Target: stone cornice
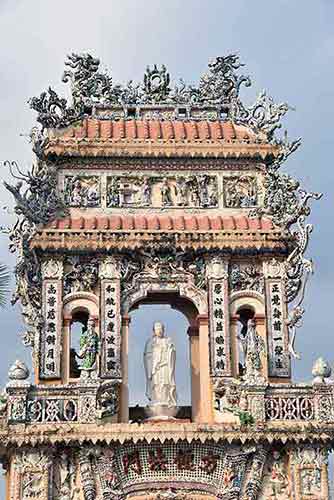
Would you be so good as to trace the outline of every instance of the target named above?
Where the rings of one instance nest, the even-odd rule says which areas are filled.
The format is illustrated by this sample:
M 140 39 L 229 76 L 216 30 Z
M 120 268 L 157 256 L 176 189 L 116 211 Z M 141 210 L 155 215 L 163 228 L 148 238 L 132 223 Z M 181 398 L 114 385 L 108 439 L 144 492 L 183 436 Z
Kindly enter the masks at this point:
M 173 442 L 184 441 L 192 442 L 199 441 L 203 443 L 209 441 L 217 443 L 221 441 L 232 443 L 276 442 L 291 443 L 320 441 L 331 445 L 334 441 L 334 424 L 281 422 L 264 424 L 261 428 L 244 427 L 234 424 L 222 424 L 168 423 L 164 422 L 163 425 L 153 424 L 70 424 L 60 424 L 54 423 L 48 424 L 10 425 L 4 429 L 0 429 L 0 443 L 4 446 L 16 446 L 64 443 L 81 444 L 86 442 L 97 443 L 117 443 L 122 444 L 128 441 L 133 443 L 158 441 L 162 443 L 169 440 Z

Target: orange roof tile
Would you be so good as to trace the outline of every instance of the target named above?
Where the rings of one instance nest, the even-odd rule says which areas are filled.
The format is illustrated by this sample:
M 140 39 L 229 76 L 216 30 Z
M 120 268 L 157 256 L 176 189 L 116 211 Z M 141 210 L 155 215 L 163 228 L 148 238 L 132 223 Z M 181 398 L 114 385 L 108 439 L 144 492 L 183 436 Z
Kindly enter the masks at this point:
M 214 121 L 136 120 L 115 120 L 86 118 L 80 122 L 65 129 L 48 129 L 49 141 L 44 150 L 46 155 L 50 154 L 76 156 L 206 156 L 238 156 L 250 157 L 257 155 L 265 157 L 269 154 L 277 154 L 279 147 L 269 143 L 264 134 L 255 134 L 250 128 L 230 122 Z
M 184 215 L 163 215 L 159 214 L 155 215 L 130 215 L 116 214 L 114 215 L 102 215 L 90 217 L 83 216 L 75 218 L 69 217 L 55 220 L 44 228 L 44 230 L 62 230 L 83 231 L 87 230 L 118 231 L 192 231 L 246 231 L 251 232 L 262 231 L 277 231 L 270 219 L 264 219 L 251 218 L 242 215 L 237 216 Z
M 188 121 L 134 120 L 118 120 L 84 119 L 80 125 L 72 126 L 58 131 L 50 130 L 49 133 L 50 137 L 101 139 L 112 139 L 116 140 L 125 139 L 151 140 L 155 141 L 159 140 L 189 141 L 199 140 L 200 141 L 210 140 L 216 141 L 227 140 L 254 141 L 260 138 L 253 131 L 245 126 L 233 124 L 232 122 L 208 121 Z

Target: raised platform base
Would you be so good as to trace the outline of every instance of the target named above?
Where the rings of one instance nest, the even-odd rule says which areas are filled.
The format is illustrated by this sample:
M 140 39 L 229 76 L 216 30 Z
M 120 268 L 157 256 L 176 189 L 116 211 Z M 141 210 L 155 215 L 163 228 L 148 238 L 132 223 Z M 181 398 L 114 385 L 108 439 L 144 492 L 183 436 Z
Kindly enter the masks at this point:
M 178 406 L 171 406 L 160 404 L 152 404 L 154 405 L 149 405 L 144 408 L 145 414 L 147 420 L 163 420 L 165 421 L 176 420 L 176 416 L 178 412 Z

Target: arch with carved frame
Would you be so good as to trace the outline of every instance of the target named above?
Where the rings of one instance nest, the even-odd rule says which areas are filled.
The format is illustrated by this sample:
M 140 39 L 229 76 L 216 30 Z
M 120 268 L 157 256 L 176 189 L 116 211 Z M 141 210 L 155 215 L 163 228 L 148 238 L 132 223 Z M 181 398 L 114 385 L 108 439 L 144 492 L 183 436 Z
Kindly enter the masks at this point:
M 99 298 L 93 293 L 81 291 L 69 294 L 63 299 L 63 344 L 62 367 L 62 382 L 66 383 L 79 380 L 78 372 L 75 377 L 73 366 L 75 362 L 75 354 L 73 351 L 73 347 L 72 330 L 74 323 L 80 323 L 83 325 L 87 324 L 87 319 L 93 319 L 95 323 L 95 327 L 97 332 L 99 331 Z
M 122 377 L 121 400 L 121 421 L 127 421 L 129 417 L 128 359 L 129 353 L 129 327 L 130 319 L 129 315 L 132 311 L 145 304 L 168 304 L 174 309 L 180 311 L 189 321 L 188 335 L 189 339 L 191 373 L 191 397 L 192 421 L 209 421 L 212 417 L 212 409 L 207 396 L 210 392 L 209 345 L 208 319 L 208 302 L 206 292 L 198 288 L 190 282 L 188 272 L 184 281 L 163 281 L 156 278 L 140 280 L 140 275 L 136 277 L 135 285 L 124 297 L 121 304 L 122 316 Z
M 268 344 L 265 317 L 265 300 L 263 295 L 258 292 L 251 290 L 244 290 L 233 293 L 230 298 L 229 311 L 230 309 L 230 335 L 232 363 L 232 372 L 234 377 L 238 378 L 240 375 L 240 365 L 242 364 L 240 358 L 240 349 L 238 337 L 240 336 L 240 327 L 244 323 L 243 319 L 248 319 L 252 317 L 255 319 L 257 331 L 263 339 L 265 343 L 265 352 L 268 353 Z M 263 368 L 263 373 L 267 378 L 268 374 L 268 370 L 267 355 L 262 358 Z

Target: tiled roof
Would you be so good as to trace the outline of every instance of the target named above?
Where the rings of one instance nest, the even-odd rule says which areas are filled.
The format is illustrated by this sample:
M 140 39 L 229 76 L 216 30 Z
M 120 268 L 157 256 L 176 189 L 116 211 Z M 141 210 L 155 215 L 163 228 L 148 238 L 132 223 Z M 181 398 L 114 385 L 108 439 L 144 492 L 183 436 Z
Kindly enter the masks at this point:
M 152 246 L 167 245 L 182 249 L 205 250 L 218 249 L 230 252 L 255 252 L 286 253 L 288 241 L 285 235 L 267 219 L 249 218 L 245 216 L 198 215 L 159 214 L 131 215 L 126 214 L 112 215 L 100 214 L 95 216 L 87 215 L 69 217 L 56 220 L 39 230 L 34 236 L 31 243 L 32 248 L 59 250 L 63 249 L 71 251 L 77 250 L 84 251 L 134 250 Z
M 158 215 L 102 215 L 91 217 L 64 218 L 55 220 L 44 229 L 47 230 L 51 229 L 61 230 L 84 231 L 91 230 L 112 231 L 171 231 L 175 232 L 182 231 L 246 231 L 250 232 L 257 231 L 270 231 L 277 230 L 270 219 L 265 219 L 249 218 L 245 216 L 233 216 L 181 215 Z
M 231 141 L 233 140 L 254 142 L 258 137 L 255 133 L 245 126 L 232 124 L 232 122 L 208 121 L 135 120 L 118 120 L 84 119 L 81 125 L 69 127 L 61 132 L 60 136 L 64 138 L 76 138 L 81 139 L 86 138 L 90 139 L 121 140 L 121 139 L 163 141 L 203 141 L 207 140 L 216 141 Z M 58 137 L 60 133 L 55 133 Z
M 45 147 L 44 151 L 46 155 L 51 154 L 73 156 L 192 156 L 210 157 L 228 156 L 241 157 L 251 157 L 258 155 L 264 158 L 269 154 L 274 155 L 279 151 L 278 146 L 269 144 L 264 134 L 258 135 L 245 126 L 235 124 L 231 122 L 211 121 L 134 120 L 114 120 L 86 118 L 81 122 L 64 129 L 49 129 L 49 141 Z

